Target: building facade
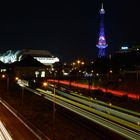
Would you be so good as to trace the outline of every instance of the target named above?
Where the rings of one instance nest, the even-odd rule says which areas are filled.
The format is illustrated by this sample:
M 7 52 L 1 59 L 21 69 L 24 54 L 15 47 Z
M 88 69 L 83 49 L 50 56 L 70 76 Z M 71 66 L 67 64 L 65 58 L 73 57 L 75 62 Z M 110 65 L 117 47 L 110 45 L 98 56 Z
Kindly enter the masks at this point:
M 24 57 L 28 55 L 32 56 L 32 57 L 45 65 L 51 65 L 56 62 L 59 62 L 59 58 L 58 57 L 54 57 L 49 51 L 45 50 L 9 50 L 1 54 L 0 55 L 0 61 L 2 61 L 4 63 L 12 63 L 16 61 L 21 61 Z

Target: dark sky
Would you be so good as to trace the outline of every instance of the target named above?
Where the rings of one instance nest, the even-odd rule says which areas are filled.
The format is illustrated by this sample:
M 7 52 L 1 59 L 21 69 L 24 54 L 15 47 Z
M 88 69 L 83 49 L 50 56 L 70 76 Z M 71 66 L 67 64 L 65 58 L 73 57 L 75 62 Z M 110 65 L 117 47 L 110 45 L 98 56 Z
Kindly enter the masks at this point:
M 38 1 L 35 0 L 31 2 L 11 1 L 10 3 L 6 1 L 0 4 L 0 51 L 11 49 L 44 49 L 48 50 L 53 54 L 58 57 L 63 61 L 67 60 L 71 60 L 75 58 L 81 58 L 92 59 L 97 57 L 98 48 L 97 50 L 96 45 L 98 40 L 99 26 L 100 19 L 99 12 L 101 0 L 79 0 L 81 1 L 73 0 L 62 0 Z M 128 45 L 128 46 L 140 44 L 140 9 L 139 0 L 104 0 L 104 7 L 106 12 L 105 19 L 105 32 L 107 40 L 108 46 L 108 52 L 113 52 L 119 49 L 123 45 Z

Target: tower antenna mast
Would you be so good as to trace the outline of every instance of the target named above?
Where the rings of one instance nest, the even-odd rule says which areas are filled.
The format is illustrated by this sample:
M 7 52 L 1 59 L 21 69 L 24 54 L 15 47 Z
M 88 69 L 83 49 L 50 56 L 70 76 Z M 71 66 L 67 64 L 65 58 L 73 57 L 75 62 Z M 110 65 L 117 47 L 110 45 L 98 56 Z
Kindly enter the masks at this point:
M 96 46 L 99 50 L 98 55 L 99 58 L 106 56 L 106 51 L 105 50 L 107 46 L 108 48 L 108 44 L 106 42 L 104 30 L 104 17 L 105 11 L 103 6 L 103 2 L 101 5 L 100 14 L 101 18 L 100 23 L 100 29 L 98 43 Z

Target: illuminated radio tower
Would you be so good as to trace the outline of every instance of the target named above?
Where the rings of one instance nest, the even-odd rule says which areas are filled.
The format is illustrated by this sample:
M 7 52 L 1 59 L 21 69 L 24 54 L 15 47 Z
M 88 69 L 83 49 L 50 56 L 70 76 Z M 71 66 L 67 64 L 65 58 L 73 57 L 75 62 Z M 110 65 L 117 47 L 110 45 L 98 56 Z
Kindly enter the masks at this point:
M 107 46 L 105 37 L 104 28 L 104 17 L 105 11 L 103 7 L 103 3 L 100 10 L 101 19 L 100 24 L 100 31 L 99 35 L 98 44 L 95 46 L 99 48 L 98 57 L 101 58 L 99 57 L 104 57 L 106 54 L 105 49 L 108 45 Z

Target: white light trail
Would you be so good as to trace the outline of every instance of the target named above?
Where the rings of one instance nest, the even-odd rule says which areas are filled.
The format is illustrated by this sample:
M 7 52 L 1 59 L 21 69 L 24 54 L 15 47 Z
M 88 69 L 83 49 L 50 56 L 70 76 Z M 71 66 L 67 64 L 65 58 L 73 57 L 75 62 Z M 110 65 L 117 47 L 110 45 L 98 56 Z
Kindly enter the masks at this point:
M 10 135 L 1 121 L 0 122 L 0 140 L 13 140 L 11 136 Z

